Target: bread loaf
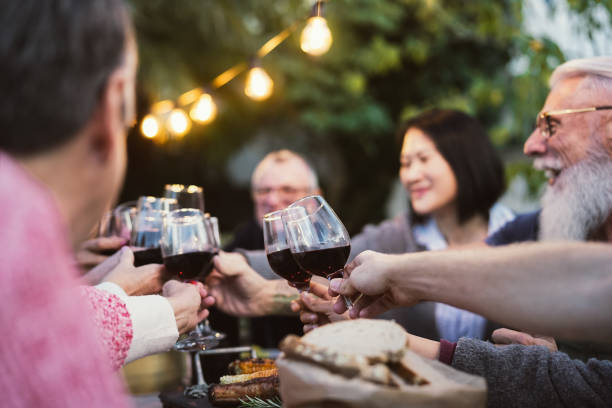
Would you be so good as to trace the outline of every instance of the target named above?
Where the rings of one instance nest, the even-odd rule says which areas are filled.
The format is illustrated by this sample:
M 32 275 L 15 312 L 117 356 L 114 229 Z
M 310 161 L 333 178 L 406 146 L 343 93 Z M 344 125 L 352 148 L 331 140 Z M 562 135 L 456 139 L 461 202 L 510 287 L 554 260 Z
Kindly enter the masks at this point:
M 303 343 L 326 349 L 327 351 L 341 353 L 349 353 L 354 356 L 364 357 L 370 364 L 377 363 L 397 362 L 401 360 L 405 350 L 408 346 L 408 337 L 406 331 L 399 325 L 392 321 L 373 319 L 358 319 L 339 322 L 318 327 L 301 337 Z

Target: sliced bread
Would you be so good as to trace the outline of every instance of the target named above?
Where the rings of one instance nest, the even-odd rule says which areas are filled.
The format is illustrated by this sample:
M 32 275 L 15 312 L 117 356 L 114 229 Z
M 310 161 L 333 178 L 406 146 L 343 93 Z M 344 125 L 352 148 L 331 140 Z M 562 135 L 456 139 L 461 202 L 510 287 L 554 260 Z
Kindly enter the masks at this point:
M 404 329 L 399 325 L 392 321 L 373 319 L 358 319 L 339 322 L 319 327 L 304 335 L 301 339 L 302 343 L 324 348 L 331 352 L 344 353 L 349 353 L 354 356 L 365 358 L 369 364 L 379 363 L 396 362 L 400 361 L 408 344 L 408 336 Z

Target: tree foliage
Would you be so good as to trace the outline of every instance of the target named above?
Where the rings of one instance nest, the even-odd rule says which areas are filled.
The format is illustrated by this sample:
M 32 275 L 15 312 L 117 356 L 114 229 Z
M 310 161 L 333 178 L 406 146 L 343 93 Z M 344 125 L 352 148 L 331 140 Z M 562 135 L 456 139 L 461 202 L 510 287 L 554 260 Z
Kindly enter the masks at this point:
M 476 116 L 486 125 L 499 148 L 519 147 L 531 131 L 534 119 L 547 93 L 546 82 L 553 68 L 564 60 L 563 54 L 552 40 L 531 38 L 522 27 L 522 0 L 471 0 L 329 0 L 324 9 L 335 41 L 329 53 L 317 58 L 309 57 L 299 50 L 299 35 L 303 22 L 289 39 L 261 62 L 275 81 L 275 93 L 269 101 L 256 103 L 243 96 L 244 74 L 214 93 L 221 110 L 215 122 L 205 127 L 195 126 L 182 141 L 157 145 L 134 134 L 129 138 L 130 162 L 123 198 L 158 193 L 166 182 L 197 183 L 205 187 L 208 210 L 218 215 L 225 230 L 250 216 L 248 185 L 234 182 L 227 167 L 236 154 L 256 145 L 260 150 L 289 147 L 307 155 L 319 170 L 326 195 L 351 230 L 383 217 L 383 203 L 396 176 L 399 147 L 395 129 L 400 121 L 433 106 L 462 109 Z M 258 47 L 275 34 L 309 15 L 312 3 L 301 0 L 258 1 L 254 0 L 182 0 L 178 2 L 159 0 L 131 0 L 140 48 L 140 88 L 142 114 L 156 99 L 173 98 L 194 87 L 208 84 L 218 74 L 238 62 L 248 61 Z M 592 1 L 569 1 L 573 9 L 588 20 Z

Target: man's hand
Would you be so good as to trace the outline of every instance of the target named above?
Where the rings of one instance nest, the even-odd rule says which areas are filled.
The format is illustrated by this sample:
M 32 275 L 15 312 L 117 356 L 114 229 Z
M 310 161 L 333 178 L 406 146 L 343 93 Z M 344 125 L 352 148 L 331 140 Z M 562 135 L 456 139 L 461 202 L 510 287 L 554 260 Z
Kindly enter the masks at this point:
M 333 309 L 335 298 L 329 295 L 327 286 L 311 281 L 309 293 L 302 293 L 298 299 L 291 302 L 291 308 L 293 312 L 300 312 L 300 319 L 304 324 L 303 331 L 305 333 L 319 326 L 333 322 L 349 319 L 348 313 L 340 315 L 335 313 Z
M 160 292 L 162 288 L 163 280 L 162 276 L 164 271 L 163 265 L 155 264 L 150 264 L 139 267 L 133 267 L 134 260 L 132 251 L 127 247 L 123 247 L 120 251 L 111 257 L 106 261 L 85 275 L 86 281 L 89 275 L 95 273 L 106 273 L 102 280 L 104 282 L 111 282 L 118 285 L 129 295 L 142 295 L 155 294 Z
M 76 254 L 77 262 L 82 269 L 90 269 L 100 264 L 109 258 L 109 255 L 103 255 L 106 253 L 119 250 L 122 246 L 126 244 L 126 239 L 119 237 L 100 237 L 98 238 L 91 239 L 82 243 Z
M 531 345 L 538 345 L 546 347 L 552 352 L 556 352 L 558 349 L 555 339 L 551 337 L 530 334 L 505 328 L 501 328 L 494 331 L 491 336 L 494 343 L 500 346 L 512 344 Z
M 419 300 L 418 295 L 407 288 L 403 288 L 393 284 L 392 280 L 394 273 L 404 273 L 396 270 L 396 255 L 388 255 L 370 251 L 364 251 L 345 267 L 345 279 L 333 279 L 330 284 L 329 295 L 334 296 L 341 294 L 351 298 L 363 294 L 349 312 L 350 318 L 367 317 L 372 317 L 391 309 L 401 306 L 410 306 L 416 304 Z M 343 300 L 339 298 L 334 305 L 334 311 L 338 314 L 344 313 L 347 309 Z
M 269 314 L 286 314 L 290 312 L 290 302 L 297 297 L 297 290 L 292 288 L 283 280 L 266 280 L 250 267 L 242 255 L 235 253 L 226 253 L 222 251 L 214 259 L 215 268 L 206 281 L 210 289 L 211 295 L 215 298 L 217 307 L 226 313 L 236 316 L 261 316 Z
M 171 280 L 163 284 L 162 295 L 167 298 L 173 309 L 176 322 L 179 334 L 183 334 L 195 328 L 196 324 L 207 317 L 209 314 L 208 308 L 212 306 L 215 302 L 213 297 L 209 296 L 206 288 L 202 284 L 198 282 L 194 284 L 190 283 L 183 283 L 175 280 Z

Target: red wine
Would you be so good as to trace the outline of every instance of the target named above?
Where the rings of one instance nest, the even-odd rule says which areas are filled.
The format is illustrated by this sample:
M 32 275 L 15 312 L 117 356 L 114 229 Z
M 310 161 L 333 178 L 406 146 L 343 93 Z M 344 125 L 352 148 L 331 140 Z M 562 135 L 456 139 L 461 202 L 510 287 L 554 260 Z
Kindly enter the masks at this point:
M 155 263 L 162 264 L 163 262 L 161 251 L 161 247 L 156 248 L 140 249 L 134 249 L 134 266 L 138 267 L 143 265 Z
M 169 256 L 164 258 L 163 261 L 166 268 L 169 273 L 176 276 L 181 279 L 193 279 L 197 277 L 204 277 L 208 275 L 212 269 L 212 259 L 216 252 L 208 251 L 203 251 L 201 252 L 193 252 Z
M 309 273 L 327 278 L 330 275 L 343 268 L 348 258 L 350 251 L 350 245 L 343 246 L 313 250 L 304 252 L 294 253 L 293 255 L 298 264 Z
M 278 275 L 282 277 L 294 285 L 297 289 L 304 290 L 308 289 L 311 278 L 311 275 L 303 270 L 296 262 L 289 248 L 273 252 L 267 254 L 268 261 L 273 271 Z

